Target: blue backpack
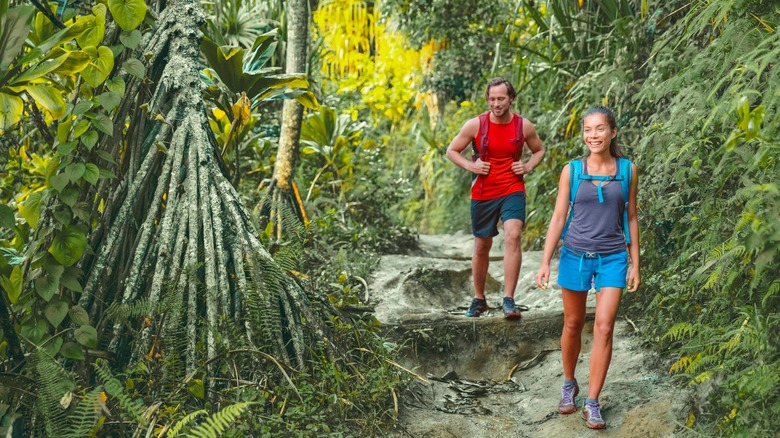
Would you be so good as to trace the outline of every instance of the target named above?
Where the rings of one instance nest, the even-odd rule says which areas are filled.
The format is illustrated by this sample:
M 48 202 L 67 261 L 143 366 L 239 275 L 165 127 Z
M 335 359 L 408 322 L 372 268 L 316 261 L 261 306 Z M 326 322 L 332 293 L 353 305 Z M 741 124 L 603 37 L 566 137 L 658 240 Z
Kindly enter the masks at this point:
M 632 162 L 625 158 L 617 158 L 616 175 L 612 176 L 604 176 L 582 175 L 583 164 L 581 159 L 571 161 L 569 164 L 570 170 L 570 200 L 569 215 L 561 236 L 562 240 L 565 236 L 574 214 L 574 207 L 576 194 L 582 180 L 591 181 L 600 181 L 598 185 L 598 190 L 599 202 L 603 203 L 602 184 L 606 181 L 620 181 L 624 197 L 625 203 L 623 214 L 623 226 L 626 244 L 630 244 L 630 237 L 628 225 L 628 207 L 629 193 L 632 176 Z

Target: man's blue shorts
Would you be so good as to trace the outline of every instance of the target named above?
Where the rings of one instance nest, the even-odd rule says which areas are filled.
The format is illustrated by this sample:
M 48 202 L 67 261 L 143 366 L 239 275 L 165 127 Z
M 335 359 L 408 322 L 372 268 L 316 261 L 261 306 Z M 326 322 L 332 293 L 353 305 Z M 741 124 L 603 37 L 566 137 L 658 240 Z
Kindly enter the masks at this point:
M 587 291 L 594 287 L 598 291 L 603 287 L 625 288 L 627 283 L 628 255 L 626 251 L 605 255 L 596 253 L 580 252 L 565 247 L 561 248 L 560 255 L 558 281 L 559 286 L 574 291 Z
M 498 233 L 497 225 L 500 218 L 503 223 L 510 219 L 517 219 L 525 222 L 525 213 L 526 199 L 525 192 L 516 192 L 499 198 L 488 200 L 471 200 L 472 233 L 476 237 L 488 238 L 496 236 Z

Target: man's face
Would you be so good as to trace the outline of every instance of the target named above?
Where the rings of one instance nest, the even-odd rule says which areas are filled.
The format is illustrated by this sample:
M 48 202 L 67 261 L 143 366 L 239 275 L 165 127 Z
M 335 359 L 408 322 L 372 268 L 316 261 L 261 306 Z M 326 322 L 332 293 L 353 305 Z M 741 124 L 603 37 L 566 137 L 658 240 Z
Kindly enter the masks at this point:
M 490 110 L 495 117 L 502 117 L 510 111 L 512 100 L 508 94 L 506 84 L 500 84 L 490 88 L 488 92 L 487 100 Z

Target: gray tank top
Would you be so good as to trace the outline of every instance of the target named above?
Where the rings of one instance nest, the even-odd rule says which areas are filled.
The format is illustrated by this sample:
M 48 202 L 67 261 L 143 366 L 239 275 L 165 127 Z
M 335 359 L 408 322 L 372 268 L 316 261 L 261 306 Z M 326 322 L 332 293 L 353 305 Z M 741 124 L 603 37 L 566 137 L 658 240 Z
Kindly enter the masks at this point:
M 605 181 L 602 185 L 603 203 L 599 203 L 597 185 L 599 181 L 582 180 L 576 193 L 574 213 L 563 243 L 568 248 L 583 252 L 594 252 L 605 254 L 620 252 L 626 249 L 626 243 L 623 227 L 623 213 L 625 202 L 620 181 Z M 587 176 L 587 160 L 583 160 L 583 174 Z M 615 172 L 620 172 L 617 164 Z

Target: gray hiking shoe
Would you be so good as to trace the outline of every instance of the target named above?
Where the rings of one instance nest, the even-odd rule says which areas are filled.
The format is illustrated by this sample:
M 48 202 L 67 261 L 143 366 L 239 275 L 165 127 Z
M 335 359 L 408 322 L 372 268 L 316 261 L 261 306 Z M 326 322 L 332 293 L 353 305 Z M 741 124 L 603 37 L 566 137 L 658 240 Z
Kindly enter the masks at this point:
M 601 415 L 599 403 L 590 403 L 586 402 L 583 407 L 583 417 L 586 421 L 587 425 L 590 429 L 606 429 L 606 424 L 604 420 Z
M 465 315 L 468 317 L 478 317 L 489 309 L 485 299 L 473 298 L 470 306 Z
M 505 319 L 512 320 L 521 319 L 521 312 L 517 307 L 513 298 L 505 297 L 503 299 L 503 306 L 502 304 Z
M 574 385 L 566 386 L 562 386 L 562 395 L 561 399 L 559 403 L 559 413 L 564 414 L 570 414 L 575 412 L 577 408 L 575 401 L 575 397 L 579 394 L 579 387 L 575 380 Z

